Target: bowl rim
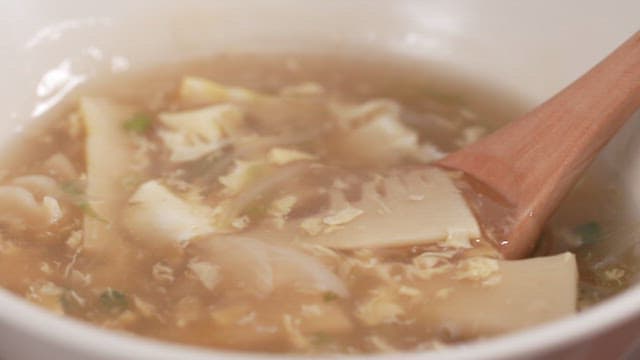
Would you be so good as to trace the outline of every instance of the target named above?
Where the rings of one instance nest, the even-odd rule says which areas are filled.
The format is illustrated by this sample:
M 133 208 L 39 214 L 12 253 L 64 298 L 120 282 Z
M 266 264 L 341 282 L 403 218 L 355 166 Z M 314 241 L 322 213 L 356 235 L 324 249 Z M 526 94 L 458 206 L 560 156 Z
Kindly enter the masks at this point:
M 0 325 L 16 331 L 19 335 L 28 334 L 39 342 L 54 344 L 56 349 L 69 353 L 85 355 L 93 354 L 101 358 L 152 359 L 157 360 L 183 358 L 195 360 L 199 359 L 246 358 L 258 359 L 283 358 L 334 358 L 336 355 L 302 355 L 253 353 L 201 348 L 156 340 L 137 335 L 102 329 L 87 323 L 65 316 L 60 316 L 29 302 L 23 298 L 0 287 Z M 414 360 L 510 359 L 528 356 L 543 355 L 564 346 L 570 346 L 620 325 L 630 318 L 640 315 L 640 283 L 629 288 L 620 294 L 580 313 L 519 331 L 500 336 L 450 347 L 438 351 L 426 352 L 406 352 L 390 354 L 375 354 L 375 358 L 387 358 Z M 343 355 L 358 360 L 372 355 Z M 20 346 L 31 346 L 27 343 Z
M 286 358 L 335 358 L 335 355 L 323 355 L 271 354 L 212 349 L 161 341 L 133 334 L 103 329 L 69 317 L 58 315 L 29 302 L 5 289 L 0 289 L 0 321 L 27 334 L 32 335 L 42 342 L 53 342 L 56 346 L 72 352 L 86 355 L 98 353 L 103 357 L 113 356 L 117 358 L 142 359 L 173 359 L 177 358 L 194 359 L 250 358 L 255 359 Z M 393 353 L 393 358 L 408 360 L 509 359 L 527 356 L 540 355 L 551 352 L 561 346 L 574 344 L 578 341 L 605 331 L 640 313 L 640 308 L 637 304 L 637 300 L 640 296 L 640 284 L 631 287 L 620 294 L 580 313 L 513 333 L 482 340 L 445 348 L 437 351 L 426 351 Z M 354 359 L 372 358 L 371 355 L 342 355 Z M 375 354 L 373 357 L 382 358 L 390 354 Z

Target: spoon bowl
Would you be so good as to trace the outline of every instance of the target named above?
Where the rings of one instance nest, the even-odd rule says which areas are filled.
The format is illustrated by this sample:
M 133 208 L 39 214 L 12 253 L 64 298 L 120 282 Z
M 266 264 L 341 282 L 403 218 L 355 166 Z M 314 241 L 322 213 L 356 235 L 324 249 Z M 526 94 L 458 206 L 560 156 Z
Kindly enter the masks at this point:
M 493 200 L 503 204 L 505 209 L 497 214 L 491 211 L 481 211 L 477 214 L 486 234 L 497 243 L 502 254 L 509 259 L 525 258 L 534 248 L 542 227 L 558 205 L 599 151 L 616 133 L 640 104 L 640 31 L 636 33 L 588 72 L 552 98 L 523 116 L 477 142 L 447 156 L 439 162 L 441 166 L 462 171 L 485 189 L 480 191 Z

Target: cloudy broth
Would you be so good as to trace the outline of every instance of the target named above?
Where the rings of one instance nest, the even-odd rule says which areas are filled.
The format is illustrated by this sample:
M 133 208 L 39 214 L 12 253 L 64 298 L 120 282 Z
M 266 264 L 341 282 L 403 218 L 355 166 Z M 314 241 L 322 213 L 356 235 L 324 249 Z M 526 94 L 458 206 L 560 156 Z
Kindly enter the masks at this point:
M 571 208 L 589 206 L 587 198 L 572 195 L 548 228 L 534 260 L 503 261 L 491 241 L 485 239 L 456 186 L 461 175 L 428 166 L 431 162 L 475 140 L 523 111 L 515 100 L 441 72 L 416 72 L 417 64 L 316 56 L 269 56 L 233 55 L 122 75 L 88 84 L 63 101 L 50 117 L 28 130 L 6 157 L 0 189 L 0 285 L 50 310 L 101 326 L 165 340 L 215 348 L 272 352 L 325 353 L 364 353 L 430 349 L 511 331 L 563 316 L 625 288 L 634 269 L 617 259 L 602 265 L 597 248 L 611 220 L 597 209 L 574 217 Z M 614 193 L 598 179 L 587 178 L 573 193 L 616 200 Z M 574 256 L 564 251 L 577 249 L 581 296 L 577 300 Z M 548 294 L 533 285 L 547 284 Z M 532 297 L 545 300 L 533 307 Z

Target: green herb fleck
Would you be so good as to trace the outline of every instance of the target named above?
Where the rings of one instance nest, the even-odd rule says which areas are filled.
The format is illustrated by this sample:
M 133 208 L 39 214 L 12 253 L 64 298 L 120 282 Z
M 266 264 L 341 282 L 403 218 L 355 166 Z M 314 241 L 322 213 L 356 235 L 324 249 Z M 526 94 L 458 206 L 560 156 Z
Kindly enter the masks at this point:
M 120 313 L 128 308 L 128 303 L 127 297 L 123 293 L 113 289 L 109 288 L 100 295 L 99 300 L 100 303 L 105 310 L 111 313 Z
M 141 175 L 137 174 L 130 174 L 121 178 L 121 184 L 124 189 L 128 191 L 134 190 L 138 185 L 142 183 L 143 179 Z
M 66 181 L 68 182 L 63 182 L 60 186 L 63 191 L 68 194 L 72 196 L 81 196 L 85 193 L 84 192 L 81 185 L 78 182 L 74 181 Z
M 98 220 L 102 222 L 109 223 L 106 219 L 102 217 L 94 210 L 86 199 L 84 195 L 84 190 L 82 185 L 76 181 L 69 181 L 61 184 L 60 186 L 63 192 L 67 194 L 70 202 L 80 209 L 83 213 Z
M 87 201 L 82 201 L 74 204 L 85 214 L 95 219 L 104 223 L 109 223 L 109 221 L 103 217 L 98 214 L 91 206 Z
M 59 300 L 65 314 L 67 314 L 76 312 L 80 311 L 83 305 L 80 301 L 77 295 L 75 297 L 73 290 L 65 289 L 63 293 L 60 295 Z
M 601 226 L 596 221 L 591 221 L 586 223 L 576 226 L 573 231 L 581 238 L 583 244 L 592 244 L 597 242 L 600 240 L 602 233 Z
M 75 309 L 76 303 L 72 296 L 71 296 L 69 291 L 64 291 L 60 296 L 59 300 L 65 313 L 69 313 Z
M 125 130 L 140 134 L 147 132 L 150 128 L 152 124 L 152 119 L 148 116 L 144 114 L 138 114 L 130 118 L 122 125 Z
M 242 211 L 243 214 L 248 216 L 250 219 L 255 221 L 260 219 L 267 215 L 267 205 L 263 202 L 265 201 L 257 201 L 247 207 L 244 211 Z
M 331 302 L 336 300 L 339 298 L 337 294 L 333 292 L 329 291 L 323 294 L 323 300 L 326 302 Z
M 325 333 L 320 332 L 312 335 L 310 339 L 311 343 L 316 346 L 321 346 L 333 342 L 333 337 Z

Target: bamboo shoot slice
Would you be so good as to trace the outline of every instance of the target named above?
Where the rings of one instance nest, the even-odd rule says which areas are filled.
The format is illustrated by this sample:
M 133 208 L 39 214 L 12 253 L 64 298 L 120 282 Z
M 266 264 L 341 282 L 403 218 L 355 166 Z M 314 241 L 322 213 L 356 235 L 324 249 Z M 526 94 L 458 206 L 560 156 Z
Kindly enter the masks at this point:
M 391 174 L 386 176 L 379 182 L 372 181 L 364 184 L 362 198 L 354 202 L 347 202 L 344 198 L 334 192 L 331 211 L 322 217 L 322 230 L 320 234 L 310 237 L 310 241 L 314 241 L 322 245 L 339 249 L 353 249 L 367 247 L 391 247 L 446 242 L 449 238 L 457 241 L 449 241 L 453 247 L 470 247 L 468 239 L 479 238 L 481 234 L 478 224 L 462 195 L 446 172 L 436 168 L 415 169 L 405 173 Z M 336 223 L 336 218 L 343 214 L 351 214 L 344 223 Z M 384 191 L 379 191 L 378 187 L 383 187 Z
M 87 179 L 86 196 L 90 207 L 100 218 L 90 214 L 84 215 L 84 248 L 89 252 L 106 254 L 116 254 L 123 241 L 113 225 L 119 217 L 119 213 L 126 200 L 126 195 L 123 190 L 121 181 L 123 177 L 130 173 L 129 164 L 132 157 L 133 150 L 127 134 L 122 124 L 135 114 L 135 109 L 103 98 L 97 98 L 85 97 L 80 100 L 80 110 L 84 123 L 86 134 L 86 169 Z
M 466 338 L 503 333 L 554 320 L 574 313 L 576 309 L 578 273 L 574 255 L 569 252 L 564 254 L 513 261 L 499 261 L 499 269 L 494 276 L 495 284 L 488 285 L 476 280 L 460 280 L 454 281 L 444 278 L 434 278 L 427 281 L 425 292 L 433 294 L 448 294 L 440 297 L 434 296 L 424 304 L 422 315 L 431 323 L 443 326 L 457 335 Z

